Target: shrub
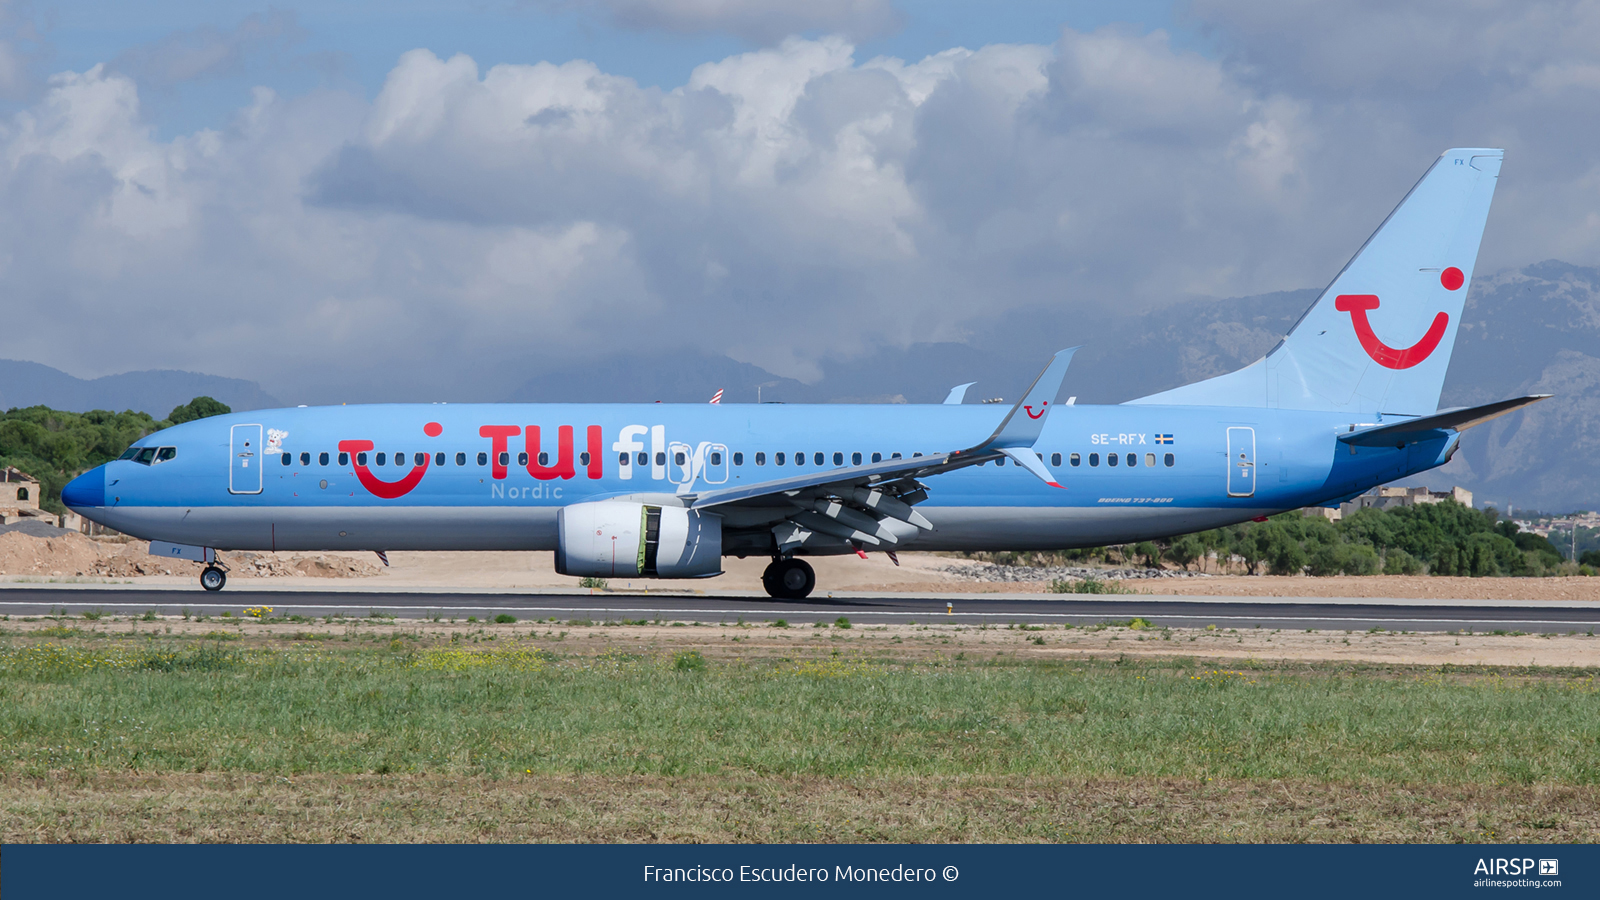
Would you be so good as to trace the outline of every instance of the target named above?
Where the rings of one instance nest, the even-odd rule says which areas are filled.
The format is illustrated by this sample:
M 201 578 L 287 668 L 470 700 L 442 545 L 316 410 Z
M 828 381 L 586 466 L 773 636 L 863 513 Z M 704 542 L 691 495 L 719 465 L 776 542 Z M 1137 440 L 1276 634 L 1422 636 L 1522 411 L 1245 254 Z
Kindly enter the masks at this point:
M 707 667 L 707 662 L 699 651 L 686 651 L 678 653 L 674 656 L 673 669 L 680 672 L 691 672 L 703 670 Z
M 852 627 L 850 621 L 845 617 L 840 616 L 834 623 L 835 627 L 842 629 L 848 629 Z
M 591 577 L 584 577 L 580 579 L 579 586 L 584 589 L 603 590 L 608 590 L 608 579 Z
M 1136 593 L 1118 582 L 1098 579 L 1090 577 L 1079 580 L 1056 579 L 1051 582 L 1050 591 L 1057 593 L 1098 594 L 1131 594 Z
M 511 624 L 515 623 L 519 620 L 514 616 L 506 613 L 502 613 L 495 616 L 493 620 L 495 623 L 502 624 Z
M 1388 551 L 1383 558 L 1383 573 L 1390 575 L 1413 575 L 1422 574 L 1425 568 L 1422 562 L 1402 549 L 1395 548 Z

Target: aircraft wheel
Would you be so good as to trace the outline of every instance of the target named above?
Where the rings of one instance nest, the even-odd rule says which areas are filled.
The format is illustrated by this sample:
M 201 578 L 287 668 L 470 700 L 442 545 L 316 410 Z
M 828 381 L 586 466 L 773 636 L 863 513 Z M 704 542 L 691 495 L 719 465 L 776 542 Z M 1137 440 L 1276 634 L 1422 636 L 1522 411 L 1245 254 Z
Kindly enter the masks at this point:
M 774 561 L 763 574 L 763 586 L 771 597 L 778 599 L 803 599 L 811 593 L 816 583 L 815 571 L 805 560 L 793 558 Z
M 208 591 L 220 591 L 226 583 L 226 575 L 220 568 L 209 566 L 201 572 L 200 581 L 203 588 Z

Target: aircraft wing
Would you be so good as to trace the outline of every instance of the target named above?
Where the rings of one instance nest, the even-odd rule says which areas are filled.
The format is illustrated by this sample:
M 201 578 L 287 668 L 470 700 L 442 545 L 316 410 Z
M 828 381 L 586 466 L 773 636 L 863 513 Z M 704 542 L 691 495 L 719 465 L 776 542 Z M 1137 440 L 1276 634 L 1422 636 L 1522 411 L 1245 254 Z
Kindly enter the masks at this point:
M 1358 446 L 1375 446 L 1402 445 L 1426 439 L 1429 432 L 1451 430 L 1459 432 L 1553 396 L 1544 394 L 1520 397 L 1475 407 L 1457 408 L 1389 425 L 1378 425 L 1339 435 L 1338 441 Z
M 1058 352 L 990 437 L 968 448 L 842 468 L 823 468 L 759 483 L 682 495 L 691 508 L 756 507 L 783 511 L 773 529 L 781 547 L 802 545 L 811 531 L 857 545 L 895 544 L 898 538 L 881 523 L 888 517 L 931 531 L 933 525 L 910 507 L 928 497 L 928 489 L 919 479 L 1008 457 L 1054 487 L 1059 487 L 1031 446 L 1037 441 L 1076 347 Z

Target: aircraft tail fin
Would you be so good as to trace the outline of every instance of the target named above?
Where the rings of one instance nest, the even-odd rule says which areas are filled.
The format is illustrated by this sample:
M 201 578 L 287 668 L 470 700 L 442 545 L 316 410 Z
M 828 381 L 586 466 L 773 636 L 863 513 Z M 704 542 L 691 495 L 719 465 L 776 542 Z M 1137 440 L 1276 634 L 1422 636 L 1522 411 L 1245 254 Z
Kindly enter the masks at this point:
M 1501 164 L 1503 150 L 1465 148 L 1445 151 L 1275 348 L 1262 359 L 1238 371 L 1135 400 L 1131 404 L 1230 406 L 1423 415 L 1436 411 Z

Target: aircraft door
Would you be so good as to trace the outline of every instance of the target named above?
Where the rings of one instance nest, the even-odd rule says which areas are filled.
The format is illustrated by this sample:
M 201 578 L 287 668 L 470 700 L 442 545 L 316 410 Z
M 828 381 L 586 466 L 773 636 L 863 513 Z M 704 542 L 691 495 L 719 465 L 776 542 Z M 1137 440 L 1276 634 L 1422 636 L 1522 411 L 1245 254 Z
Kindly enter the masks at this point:
M 1254 428 L 1240 426 L 1227 428 L 1228 462 L 1227 491 L 1229 497 L 1250 497 L 1254 495 L 1256 486 L 1256 452 Z
M 727 481 L 729 474 L 728 448 L 724 445 L 717 443 L 711 443 L 705 446 L 704 456 L 705 460 L 701 469 L 701 476 L 707 484 L 722 484 Z
M 668 445 L 668 478 L 671 483 L 678 485 L 687 485 L 694 479 L 694 456 L 692 448 L 683 443 L 673 442 Z
M 259 424 L 232 425 L 230 439 L 230 469 L 229 492 L 236 494 L 257 494 L 263 491 L 262 460 L 262 438 L 263 426 Z

